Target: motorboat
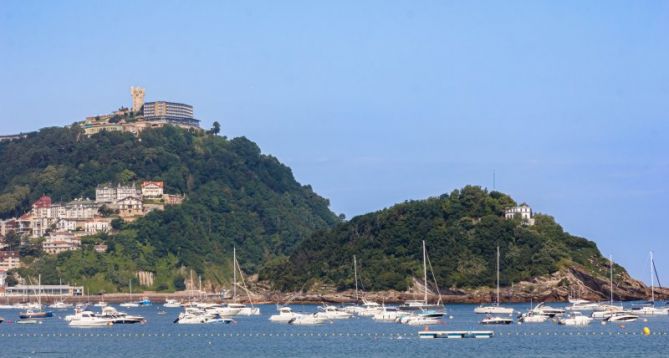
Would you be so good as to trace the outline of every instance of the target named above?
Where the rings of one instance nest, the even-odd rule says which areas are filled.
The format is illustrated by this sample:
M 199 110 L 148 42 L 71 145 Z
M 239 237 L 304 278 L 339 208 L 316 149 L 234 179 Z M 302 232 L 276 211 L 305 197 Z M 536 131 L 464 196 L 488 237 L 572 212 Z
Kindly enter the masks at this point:
M 617 313 L 612 313 L 612 315 L 605 319 L 605 321 L 610 322 L 631 322 L 636 321 L 639 317 L 639 316 L 632 314 L 628 312 L 615 312 Z
M 329 320 L 325 319 L 327 318 L 319 317 L 315 314 L 302 314 L 289 321 L 288 323 L 294 325 L 318 325 L 326 323 Z
M 386 322 L 395 322 L 399 319 L 404 316 L 410 315 L 412 313 L 407 311 L 402 311 L 395 307 L 383 306 L 381 310 L 376 314 L 372 318 L 377 321 Z
M 526 313 L 521 315 L 518 319 L 520 322 L 525 323 L 541 323 L 546 322 L 549 318 L 550 317 L 542 314 L 538 314 L 532 311 L 530 311 Z
M 566 311 L 579 311 L 577 312 L 586 311 L 595 311 L 604 310 L 604 309 L 601 304 L 595 302 L 591 302 L 586 300 L 579 300 L 577 303 L 573 303 L 565 308 Z
M 108 327 L 114 324 L 112 320 L 105 318 L 98 317 L 90 311 L 83 311 L 76 313 L 69 322 L 68 325 L 72 327 Z
M 316 312 L 316 316 L 321 317 L 328 320 L 343 319 L 349 319 L 352 315 L 342 310 L 337 309 L 337 307 L 328 305 L 328 306 L 321 307 L 322 311 L 317 313 Z
M 231 318 L 223 317 L 216 313 L 208 311 L 193 307 L 187 307 L 184 312 L 180 313 L 178 317 L 174 322 L 180 324 L 206 324 L 221 323 L 226 324 L 234 322 Z
M 279 308 L 279 313 L 274 315 L 270 316 L 269 320 L 272 322 L 283 323 L 288 323 L 299 316 L 301 316 L 301 314 L 293 312 L 291 308 L 287 306 L 284 306 Z
M 593 311 L 591 315 L 591 318 L 596 319 L 600 319 L 605 320 L 617 313 L 620 313 L 624 311 L 624 309 L 622 306 L 618 306 L 609 304 L 610 305 L 602 305 L 603 309 L 601 310 Z
M 19 313 L 19 318 L 23 319 L 44 318 L 53 317 L 53 312 L 51 311 L 43 311 L 25 310 L 27 311 Z
M 94 307 L 107 307 L 108 304 L 107 303 L 103 301 L 100 301 L 96 303 L 95 302 Z
M 17 324 L 42 324 L 42 321 L 35 319 L 21 319 L 15 322 Z
M 146 297 L 142 297 L 142 298 L 138 303 L 139 306 L 151 306 L 152 304 L 152 303 L 149 298 L 145 296 Z
M 237 315 L 241 310 L 240 308 L 234 307 L 230 307 L 229 305 L 226 304 L 222 305 L 215 305 L 204 309 L 208 312 L 214 313 L 219 315 L 222 317 L 232 317 Z
M 15 309 L 15 306 L 14 305 L 6 304 L 0 304 L 0 309 Z
M 630 311 L 633 314 L 640 316 L 661 316 L 669 314 L 669 308 L 655 307 L 655 304 L 649 304 L 647 305 L 632 307 Z
M 96 318 L 97 317 L 109 320 L 115 324 L 127 324 L 144 323 L 147 321 L 141 316 L 129 315 L 126 313 L 117 311 L 113 306 L 108 306 L 103 308 L 101 314 L 96 314 Z
M 594 320 L 590 317 L 583 315 L 579 312 L 574 312 L 568 317 L 563 317 L 558 320 L 558 324 L 562 325 L 571 326 L 587 326 Z
M 376 302 L 363 300 L 362 310 L 358 313 L 359 316 L 366 317 L 372 317 L 382 311 L 382 306 Z
M 443 312 L 429 311 L 424 312 L 416 313 L 406 316 L 400 317 L 398 320 L 399 323 L 410 325 L 432 325 L 441 324 L 444 314 Z
M 73 304 L 69 303 L 65 303 L 64 301 L 57 301 L 48 306 L 48 307 L 54 309 L 68 309 L 73 307 Z
M 398 306 L 398 309 L 402 311 L 406 311 L 410 312 L 428 310 L 443 310 L 443 305 L 437 304 L 431 304 L 426 302 L 426 300 L 410 300 Z
M 36 310 L 40 310 L 42 309 L 42 305 L 36 302 L 23 302 L 21 303 L 17 303 L 13 305 L 13 309 Z
M 513 319 L 509 317 L 506 317 L 494 316 L 489 315 L 480 321 L 481 324 L 488 325 L 496 325 L 509 324 L 513 323 Z
M 140 306 L 137 302 L 124 302 L 119 305 L 120 307 L 129 308 L 136 308 Z
M 164 302 L 163 307 L 170 308 L 179 308 L 183 305 L 178 301 L 173 299 L 167 299 L 165 303 Z
M 475 308 L 474 312 L 478 314 L 513 314 L 514 311 L 513 308 L 502 307 L 498 305 L 482 305 Z
M 565 309 L 557 308 L 545 305 L 546 304 L 542 302 L 536 306 L 530 311 L 534 313 L 535 314 L 544 315 L 550 317 L 548 318 L 552 318 L 557 316 L 561 316 L 565 313 Z
M 247 316 L 260 315 L 260 308 L 252 305 L 250 306 L 240 303 L 228 303 L 227 306 L 231 308 L 238 308 L 239 312 L 236 314 L 239 316 Z

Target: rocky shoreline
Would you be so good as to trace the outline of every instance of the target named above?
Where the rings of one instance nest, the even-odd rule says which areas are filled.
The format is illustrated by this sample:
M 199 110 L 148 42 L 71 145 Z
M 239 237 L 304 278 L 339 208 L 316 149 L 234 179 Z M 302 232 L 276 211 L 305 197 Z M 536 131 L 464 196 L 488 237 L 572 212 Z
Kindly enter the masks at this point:
M 548 275 L 517 283 L 510 287 L 500 288 L 500 301 L 516 303 L 527 302 L 566 302 L 572 293 L 580 298 L 592 301 L 608 301 L 610 296 L 610 282 L 602 277 L 596 277 L 580 267 L 570 267 Z M 287 304 L 356 303 L 356 296 L 353 290 L 339 291 L 326 287 L 317 287 L 305 292 L 278 292 L 270 290 L 269 285 L 263 282 L 252 282 L 251 296 L 240 296 L 238 302 L 260 304 Z M 150 291 L 131 295 L 123 293 L 84 296 L 64 297 L 67 302 L 93 302 L 104 301 L 110 303 L 121 303 L 146 297 L 155 303 L 161 303 L 170 298 L 184 302 L 191 300 L 203 300 L 217 302 L 229 301 L 218 294 L 183 291 L 172 293 L 162 293 Z M 432 302 L 440 300 L 446 304 L 463 303 L 475 304 L 493 302 L 495 297 L 495 288 L 484 287 L 473 289 L 447 289 L 440 292 L 428 292 L 428 299 Z M 633 279 L 626 273 L 621 273 L 614 282 L 613 297 L 615 301 L 623 301 L 644 300 L 650 297 L 650 288 L 640 281 Z M 405 293 L 391 290 L 361 293 L 359 298 L 381 303 L 394 304 L 423 298 L 424 288 L 420 281 L 414 280 L 412 288 Z M 20 296 L 5 296 L 3 301 L 8 304 L 19 302 L 34 301 L 36 297 Z M 669 289 L 655 287 L 655 296 L 657 300 L 665 300 L 669 298 Z M 62 298 L 44 296 L 41 301 L 48 304 Z

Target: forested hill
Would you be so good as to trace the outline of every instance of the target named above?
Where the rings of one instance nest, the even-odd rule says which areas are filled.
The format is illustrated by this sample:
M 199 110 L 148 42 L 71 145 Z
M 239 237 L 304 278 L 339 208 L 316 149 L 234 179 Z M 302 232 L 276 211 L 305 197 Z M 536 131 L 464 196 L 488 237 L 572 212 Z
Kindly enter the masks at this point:
M 162 180 L 165 184 L 165 192 L 185 194 L 187 199 L 182 205 L 166 207 L 165 211 L 154 212 L 130 224 L 125 224 L 111 236 L 102 235 L 95 240 L 109 244 L 109 254 L 98 254 L 88 249 L 61 254 L 57 258 L 41 255 L 27 274 L 43 273 L 43 283 L 58 282 L 59 276 L 66 283 L 95 278 L 95 282 L 125 286 L 135 270 L 155 272 L 172 287 L 171 276 L 179 266 L 191 268 L 212 278 L 220 278 L 222 264 L 229 262 L 233 244 L 237 246 L 240 260 L 248 271 L 255 271 L 260 263 L 277 256 L 291 253 L 295 245 L 318 230 L 334 226 L 340 220 L 328 208 L 329 202 L 295 180 L 290 169 L 271 156 L 262 154 L 256 143 L 242 137 L 233 139 L 171 127 L 145 130 L 139 138 L 128 133 L 104 132 L 88 137 L 76 126 L 65 128 L 46 128 L 30 134 L 24 139 L 0 143 L 0 218 L 6 218 L 20 215 L 30 210 L 31 203 L 45 193 L 57 201 L 66 201 L 81 197 L 94 198 L 96 185 L 104 183 L 129 183 L 144 180 Z
M 294 290 L 321 285 L 334 285 L 339 289 L 354 288 L 352 256 L 356 254 L 359 264 L 358 271 L 363 285 L 369 290 L 406 290 L 411 283 L 411 277 L 422 277 L 422 260 L 421 241 L 425 239 L 429 257 L 438 283 L 443 288 L 471 288 L 495 285 L 496 246 L 501 248 L 501 282 L 502 286 L 554 272 L 566 265 L 577 264 L 597 275 L 605 275 L 607 271 L 600 272 L 601 266 L 608 264 L 593 242 L 566 233 L 550 216 L 536 214 L 534 226 L 525 225 L 519 218 L 507 221 L 504 217 L 505 209 L 517 205 L 510 197 L 499 192 L 488 192 L 478 187 L 469 186 L 435 198 L 407 202 L 376 212 L 356 217 L 332 230 L 319 232 L 299 245 L 287 261 L 276 263 L 263 271 L 261 278 L 272 282 L 277 289 Z

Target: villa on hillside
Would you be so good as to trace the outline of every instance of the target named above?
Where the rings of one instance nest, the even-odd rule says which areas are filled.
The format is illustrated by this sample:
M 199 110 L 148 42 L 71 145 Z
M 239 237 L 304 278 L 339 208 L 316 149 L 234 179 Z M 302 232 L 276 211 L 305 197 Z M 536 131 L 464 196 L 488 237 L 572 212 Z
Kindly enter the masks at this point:
M 505 212 L 505 219 L 510 220 L 519 217 L 524 224 L 532 226 L 535 223 L 533 215 L 532 210 L 527 204 L 523 203 L 521 205 L 507 209 Z

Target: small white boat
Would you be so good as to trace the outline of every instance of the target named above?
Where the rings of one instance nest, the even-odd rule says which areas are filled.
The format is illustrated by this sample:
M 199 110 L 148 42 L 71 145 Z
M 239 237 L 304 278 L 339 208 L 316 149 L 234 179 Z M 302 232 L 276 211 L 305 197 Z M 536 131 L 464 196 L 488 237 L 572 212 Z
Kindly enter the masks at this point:
M 107 303 L 103 301 L 100 301 L 95 304 L 94 303 L 94 307 L 107 307 L 108 304 Z
M 579 311 L 577 312 L 586 311 L 598 311 L 606 309 L 599 304 L 600 303 L 591 302 L 584 300 L 579 300 L 579 303 L 573 303 L 569 306 L 565 308 L 565 310 L 570 311 Z
M 631 322 L 636 321 L 639 317 L 639 316 L 626 312 L 617 312 L 605 319 L 605 320 L 609 322 Z
M 546 322 L 549 318 L 548 316 L 540 314 L 537 314 L 531 311 L 530 312 L 523 314 L 519 319 L 520 322 L 525 323 L 541 323 Z
M 15 309 L 15 306 L 7 304 L 3 305 L 0 305 L 0 309 Z
M 585 326 L 589 325 L 592 321 L 593 319 L 584 315 L 583 315 L 579 312 L 575 312 L 569 317 L 562 318 L 558 320 L 558 324 L 562 325 L 571 326 Z
M 440 331 L 424 330 L 419 332 L 419 338 L 424 339 L 434 339 L 438 338 L 455 339 L 471 338 L 480 339 L 485 339 L 490 338 L 494 336 L 494 331 Z
M 72 327 L 105 327 L 112 326 L 113 322 L 108 319 L 95 316 L 92 312 L 88 311 L 84 311 L 76 314 L 70 321 L 68 325 Z
M 274 315 L 270 316 L 269 320 L 272 322 L 281 323 L 288 323 L 299 316 L 301 316 L 301 314 L 293 312 L 291 308 L 286 306 L 279 308 L 279 313 Z
M 478 314 L 513 314 L 514 311 L 513 308 L 502 307 L 497 305 L 482 305 L 475 308 L 474 312 Z
M 173 299 L 167 299 L 165 303 L 164 302 L 163 307 L 170 308 L 179 308 L 183 305 L 178 301 Z
M 73 304 L 69 303 L 65 303 L 64 301 L 57 301 L 47 307 L 54 309 L 68 309 L 73 307 Z
M 42 324 L 42 322 L 41 320 L 33 319 L 21 319 L 14 322 L 17 324 Z
M 375 302 L 371 301 L 367 301 L 363 299 L 363 303 L 362 308 L 357 314 L 360 316 L 365 317 L 372 317 L 381 312 L 383 309 L 381 305 Z
M 218 314 L 214 312 L 193 307 L 187 307 L 178 317 L 174 322 L 180 324 L 206 324 L 223 323 L 225 324 L 235 322 L 230 318 L 222 317 Z
M 327 319 L 326 319 L 322 317 L 317 317 L 316 314 L 308 314 L 310 315 L 303 314 L 305 315 L 300 315 L 296 317 L 287 323 L 294 325 L 318 325 L 323 324 L 327 322 Z
M 411 312 L 405 311 L 401 311 L 396 307 L 383 306 L 381 311 L 374 315 L 373 318 L 374 320 L 384 322 L 397 322 L 401 317 L 406 316 L 411 314 Z
M 239 312 L 235 315 L 242 316 L 247 316 L 260 315 L 260 308 L 252 305 L 248 306 L 244 304 L 238 303 L 228 303 L 227 306 L 234 309 L 235 308 L 239 309 Z
M 560 308 L 556 308 L 549 306 L 546 305 L 542 302 L 533 308 L 532 311 L 535 314 L 549 316 L 547 317 L 552 318 L 558 316 L 562 316 L 565 312 L 565 310 Z
M 240 308 L 232 307 L 228 306 L 230 305 L 217 305 L 206 308 L 204 309 L 208 312 L 220 315 L 222 317 L 232 317 L 237 315 L 241 310 Z
M 124 324 L 145 323 L 145 320 L 143 316 L 129 315 L 124 312 L 119 312 L 113 306 L 108 306 L 103 308 L 101 314 L 96 314 L 96 318 L 97 317 L 109 320 L 115 324 Z
M 653 304 L 649 305 L 641 306 L 631 308 L 630 312 L 636 315 L 643 316 L 663 316 L 669 314 L 669 308 L 665 308 L 657 307 Z
M 488 325 L 496 325 L 509 324 L 513 323 L 513 319 L 509 317 L 492 316 L 488 316 L 486 317 L 480 321 L 481 324 Z
M 409 316 L 401 317 L 399 320 L 400 323 L 414 326 L 437 325 L 443 323 L 441 319 L 444 314 L 442 313 L 422 313 L 424 314 L 418 313 L 420 314 L 414 314 Z
M 127 308 L 134 308 L 139 307 L 139 304 L 136 302 L 124 302 L 126 303 L 122 303 L 118 306 L 122 307 Z
M 344 311 L 338 309 L 334 306 L 326 306 L 322 307 L 321 306 L 322 312 L 316 313 L 316 316 L 323 318 L 327 320 L 344 319 L 349 319 L 351 316 L 351 314 Z

